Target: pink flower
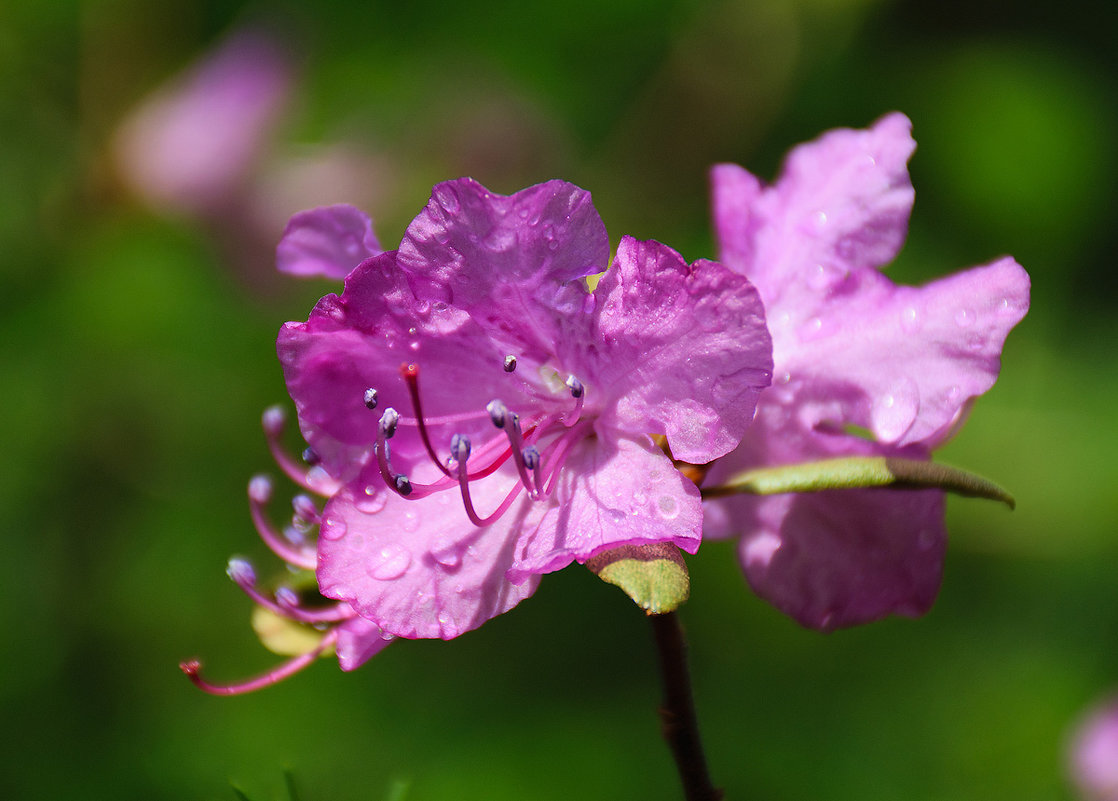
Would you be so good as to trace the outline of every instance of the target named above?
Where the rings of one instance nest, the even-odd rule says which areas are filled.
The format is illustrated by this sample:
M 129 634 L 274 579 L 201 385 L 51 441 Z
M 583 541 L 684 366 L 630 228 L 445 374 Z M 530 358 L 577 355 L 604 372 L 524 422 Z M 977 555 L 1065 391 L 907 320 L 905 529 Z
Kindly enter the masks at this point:
M 605 229 L 585 190 L 555 180 L 507 196 L 495 195 L 469 178 L 436 185 L 429 203 L 408 228 L 398 251 L 370 256 L 347 276 L 343 294 L 323 297 L 305 323 L 287 323 L 279 333 L 278 352 L 304 435 L 338 489 L 325 504 L 319 531 L 316 574 L 322 591 L 394 636 L 452 638 L 509 609 L 535 590 L 540 576 L 619 545 L 668 541 L 693 554 L 701 539 L 701 506 L 697 488 L 681 476 L 650 435 L 662 435 L 675 458 L 703 463 L 733 450 L 753 416 L 757 396 L 771 379 L 770 339 L 757 293 L 748 281 L 713 261 L 686 262 L 660 243 L 622 239 L 614 262 L 591 293 L 583 279 L 606 268 L 609 248 Z M 347 207 L 329 207 L 296 218 L 280 247 L 303 236 L 337 265 L 363 256 L 364 226 L 354 224 Z M 322 263 L 301 265 L 293 258 L 291 272 L 323 272 Z M 336 229 L 347 244 L 322 246 Z
M 1094 801 L 1118 801 L 1118 698 L 1113 698 L 1091 711 L 1076 728 L 1069 750 L 1071 777 L 1085 798 Z
M 739 166 L 719 165 L 712 172 L 715 227 L 724 264 L 752 280 L 764 300 L 774 345 L 774 385 L 761 396 L 756 421 L 738 449 L 713 468 L 710 484 L 743 469 L 847 455 L 886 455 L 925 459 L 960 426 L 972 401 L 996 382 L 1004 338 L 1028 310 L 1029 280 L 1023 269 L 1008 256 L 919 288 L 896 286 L 878 271 L 902 248 L 914 194 L 905 165 L 915 146 L 906 117 L 892 113 L 867 130 L 835 130 L 792 151 L 777 182 L 769 188 Z M 715 536 L 738 535 L 740 561 L 755 591 L 807 627 L 827 629 L 867 622 L 892 613 L 917 616 L 928 610 L 939 589 L 945 543 L 942 491 L 903 491 L 870 489 L 717 500 L 707 504 L 705 530 Z M 870 438 L 856 436 L 851 427 L 865 430 Z
M 279 43 L 265 33 L 250 30 L 236 33 L 201 61 L 143 103 L 122 126 L 115 141 L 116 158 L 128 183 L 153 206 L 192 213 L 213 212 L 230 201 L 230 195 L 239 189 L 258 160 L 289 98 L 293 70 Z

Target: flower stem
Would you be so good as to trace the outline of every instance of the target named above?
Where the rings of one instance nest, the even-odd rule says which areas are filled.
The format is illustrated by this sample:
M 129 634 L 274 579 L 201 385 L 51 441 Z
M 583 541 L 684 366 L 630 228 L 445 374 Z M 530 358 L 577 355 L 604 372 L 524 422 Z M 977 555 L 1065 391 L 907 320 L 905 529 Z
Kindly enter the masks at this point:
M 692 693 L 690 675 L 686 659 L 686 644 L 681 624 L 675 612 L 650 615 L 664 686 L 663 702 L 659 710 L 663 735 L 674 757 L 687 801 L 720 801 L 723 797 L 723 790 L 714 787 L 710 778 L 701 742 Z

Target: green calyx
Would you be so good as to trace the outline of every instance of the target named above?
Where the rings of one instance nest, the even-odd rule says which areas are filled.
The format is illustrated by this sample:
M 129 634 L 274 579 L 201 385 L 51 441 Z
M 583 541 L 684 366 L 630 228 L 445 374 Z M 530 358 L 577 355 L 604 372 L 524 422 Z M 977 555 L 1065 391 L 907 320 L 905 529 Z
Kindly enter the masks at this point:
M 688 570 L 678 547 L 670 543 L 652 543 L 654 544 L 621 546 L 601 553 L 587 561 L 586 566 L 602 580 L 619 587 L 648 615 L 663 614 L 676 610 L 689 597 L 690 583 Z

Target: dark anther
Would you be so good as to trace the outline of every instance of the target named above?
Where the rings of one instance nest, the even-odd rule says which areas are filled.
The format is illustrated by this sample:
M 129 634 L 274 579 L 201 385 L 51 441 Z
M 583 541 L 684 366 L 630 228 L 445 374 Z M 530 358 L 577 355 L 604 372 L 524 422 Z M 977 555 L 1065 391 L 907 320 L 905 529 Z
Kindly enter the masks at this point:
M 374 388 L 370 387 L 364 391 L 363 399 L 366 407 L 371 410 L 375 409 L 378 404 L 378 391 Z

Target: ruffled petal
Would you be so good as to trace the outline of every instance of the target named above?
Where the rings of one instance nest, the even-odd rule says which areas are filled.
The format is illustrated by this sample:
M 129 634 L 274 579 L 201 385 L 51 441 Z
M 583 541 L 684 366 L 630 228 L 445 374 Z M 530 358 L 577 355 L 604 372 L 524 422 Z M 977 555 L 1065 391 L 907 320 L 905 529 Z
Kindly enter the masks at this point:
M 867 623 L 893 614 L 915 617 L 927 612 L 936 597 L 941 580 L 946 541 L 943 492 L 936 490 L 865 489 L 765 496 L 738 495 L 705 502 L 704 530 L 708 537 L 739 536 L 739 555 L 746 577 L 757 594 L 805 626 L 827 630 Z M 714 486 L 738 471 L 761 465 L 772 466 L 845 455 L 884 455 L 926 459 L 929 452 L 917 447 L 900 449 L 877 445 L 847 434 L 805 431 L 798 426 L 794 411 L 763 400 L 756 424 L 739 450 L 714 465 L 706 483 Z
M 701 538 L 702 507 L 697 488 L 674 468 L 670 460 L 647 437 L 615 439 L 601 436 L 583 441 L 569 456 L 555 491 L 554 502 L 537 528 L 521 537 L 508 576 L 515 583 L 536 574 L 559 570 L 573 561 L 584 562 L 601 551 L 621 545 L 660 542 L 671 542 L 691 554 L 697 551 Z
M 419 501 L 408 501 L 388 491 L 365 498 L 346 487 L 327 502 L 320 530 L 318 580 L 323 595 L 350 603 L 356 611 L 388 633 L 407 638 L 453 638 L 506 611 L 534 592 L 539 580 L 533 576 L 516 585 L 507 580 L 504 573 L 513 564 L 517 533 L 531 528 L 536 511 L 530 503 L 518 503 L 490 526 L 478 529 L 469 522 L 457 494 L 446 491 Z M 475 503 L 483 514 L 497 507 L 512 483 L 507 475 L 496 475 L 470 484 Z
M 793 304 L 798 296 L 860 269 L 881 267 L 891 261 L 903 246 L 914 196 L 906 165 L 915 145 L 910 134 L 911 123 L 902 115 L 895 113 L 884 117 L 867 130 L 838 129 L 792 150 L 774 187 L 759 192 L 756 180 L 740 168 L 722 165 L 712 171 L 714 218 L 723 256 L 730 267 L 747 275 L 758 286 L 767 305 L 773 309 L 779 298 Z
M 289 220 L 276 250 L 276 264 L 279 271 L 303 277 L 323 277 L 333 279 L 344 279 L 349 272 L 366 259 L 383 251 L 373 231 L 371 219 L 360 210 L 345 203 L 298 212 Z
M 393 641 L 391 635 L 387 635 L 374 623 L 361 617 L 355 617 L 337 626 L 337 639 L 335 648 L 341 670 L 350 671 L 359 667 Z
M 641 242 L 625 236 L 619 245 L 616 260 L 596 287 L 597 327 L 586 353 L 579 358 L 605 398 L 603 421 L 624 431 L 666 434 L 674 457 L 697 463 L 708 462 L 734 448 L 752 419 L 758 395 L 772 380 L 772 344 L 759 295 L 749 282 L 718 263 L 701 260 L 689 266 L 676 251 L 655 241 Z
M 347 277 L 344 294 L 322 297 L 306 323 L 286 323 L 278 334 L 277 349 L 289 391 L 295 402 L 303 435 L 323 460 L 323 466 L 338 479 L 351 480 L 370 459 L 380 416 L 391 405 L 406 419 L 391 442 L 394 466 L 405 471 L 428 459 L 414 423 L 412 402 L 399 368 L 412 362 L 420 367 L 420 393 L 428 421 L 448 420 L 430 425 L 432 439 L 438 448 L 447 447 L 454 432 L 481 439 L 494 434 L 484 406 L 498 394 L 513 406 L 524 399 L 524 381 L 502 370 L 504 354 L 461 310 L 414 296 L 403 272 L 397 269 L 394 251 L 366 260 Z M 363 396 L 367 388 L 375 388 L 379 394 L 376 410 L 367 409 Z
M 855 424 L 870 429 L 879 441 L 901 445 L 917 443 L 933 446 L 944 440 L 972 400 L 992 387 L 1000 369 L 1000 353 L 1009 331 L 1023 318 L 1029 306 L 1029 277 L 1012 258 L 1004 258 L 992 264 L 963 272 L 919 288 L 896 286 L 879 273 L 867 271 L 849 278 L 816 308 L 816 314 L 792 330 L 773 326 L 779 381 L 791 382 L 787 390 L 796 394 L 805 426 Z
M 563 318 L 582 313 L 589 302 L 587 289 L 580 278 L 603 271 L 608 264 L 609 246 L 606 230 L 586 191 L 556 179 L 507 196 L 494 194 L 472 179 L 464 178 L 437 184 L 426 207 L 409 226 L 401 243 L 399 261 L 412 277 L 418 293 L 450 303 L 464 310 L 510 352 L 544 360 L 565 332 Z

